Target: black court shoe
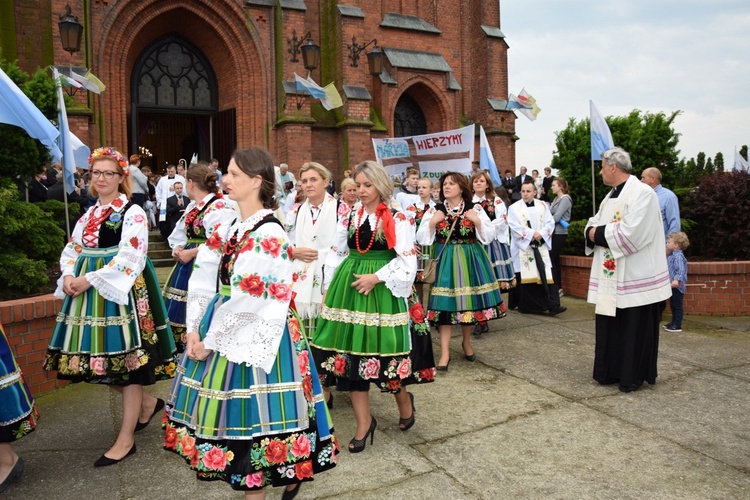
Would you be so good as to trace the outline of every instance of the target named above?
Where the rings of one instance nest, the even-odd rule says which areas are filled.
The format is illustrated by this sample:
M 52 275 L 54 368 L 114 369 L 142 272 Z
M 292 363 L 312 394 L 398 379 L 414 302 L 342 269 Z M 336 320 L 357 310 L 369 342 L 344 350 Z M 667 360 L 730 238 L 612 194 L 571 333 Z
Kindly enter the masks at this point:
M 103 455 L 94 463 L 94 467 L 104 467 L 114 465 L 120 462 L 126 458 L 136 453 L 136 447 L 135 442 L 125 456 L 120 459 L 114 459 L 107 457 Z
M 412 393 L 407 392 L 411 401 L 412 413 L 410 417 L 406 418 L 399 418 L 399 427 L 401 431 L 406 431 L 412 427 L 415 423 L 415 412 L 414 397 Z
M 348 449 L 350 453 L 357 453 L 361 452 L 365 449 L 368 436 L 370 436 L 370 443 L 372 446 L 374 439 L 374 433 L 377 426 L 377 422 L 375 418 L 371 416 L 371 423 L 367 432 L 362 439 L 351 438 L 353 439 L 349 442 L 350 446 Z
M 282 500 L 292 500 L 295 498 L 299 491 L 301 487 L 301 482 L 297 483 L 294 489 L 290 490 L 285 489 L 282 495 Z

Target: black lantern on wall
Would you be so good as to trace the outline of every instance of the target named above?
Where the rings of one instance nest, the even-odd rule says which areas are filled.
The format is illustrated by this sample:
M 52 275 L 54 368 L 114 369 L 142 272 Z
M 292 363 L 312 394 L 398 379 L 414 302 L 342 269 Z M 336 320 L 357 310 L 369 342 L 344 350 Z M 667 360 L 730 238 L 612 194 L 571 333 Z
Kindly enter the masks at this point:
M 78 22 L 78 18 L 72 15 L 70 4 L 66 5 L 66 10 L 65 14 L 59 16 L 60 21 L 58 24 L 60 37 L 64 50 L 72 54 L 80 50 L 83 32 L 83 25 Z
M 382 74 L 384 67 L 384 53 L 376 44 L 371 51 L 367 55 L 369 69 L 370 75 L 376 76 Z
M 311 38 L 307 38 L 306 42 L 301 48 L 302 55 L 304 67 L 309 71 L 315 70 L 319 66 L 320 62 L 320 48 Z

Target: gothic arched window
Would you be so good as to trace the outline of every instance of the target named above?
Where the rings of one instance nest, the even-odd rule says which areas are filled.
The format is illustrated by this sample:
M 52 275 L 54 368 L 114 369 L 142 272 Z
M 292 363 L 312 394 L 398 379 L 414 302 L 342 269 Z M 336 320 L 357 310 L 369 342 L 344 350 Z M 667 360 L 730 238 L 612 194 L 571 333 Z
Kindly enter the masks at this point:
M 201 52 L 184 39 L 176 36 L 170 36 L 158 40 L 143 52 L 136 64 L 133 75 L 133 90 L 135 103 L 140 107 L 179 110 L 211 111 L 216 109 L 217 98 L 216 91 L 216 79 L 212 69 Z

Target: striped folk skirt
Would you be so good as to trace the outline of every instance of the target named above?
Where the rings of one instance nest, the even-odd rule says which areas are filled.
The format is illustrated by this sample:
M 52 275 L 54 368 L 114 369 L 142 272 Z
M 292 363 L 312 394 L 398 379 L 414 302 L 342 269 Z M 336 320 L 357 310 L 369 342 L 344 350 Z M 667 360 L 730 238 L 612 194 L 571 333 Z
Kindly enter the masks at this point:
M 447 324 L 471 325 L 480 322 L 504 317 L 506 312 L 495 273 L 483 245 L 477 242 L 456 244 L 448 243 L 437 265 L 436 280 L 430 291 L 428 303 L 428 318 L 431 323 L 440 325 Z M 435 255 L 439 254 L 444 245 L 438 243 L 435 248 Z
M 76 297 L 65 296 L 47 351 L 43 369 L 50 371 L 57 371 L 59 379 L 116 385 L 140 384 L 149 385 L 158 380 L 170 378 L 175 374 L 175 347 L 162 299 L 160 286 L 152 262 L 148 258 L 144 270 L 136 279 L 126 305 L 121 305 L 103 298 L 93 286 Z M 84 249 L 77 260 L 74 271 L 75 276 L 83 276 L 89 272 L 98 270 L 107 265 L 117 253 L 118 247 L 101 249 Z
M 390 250 L 372 251 L 363 254 L 353 251 L 339 266 L 327 291 L 325 300 L 311 344 L 317 366 L 325 386 L 336 386 L 339 391 L 366 390 L 374 383 L 381 391 L 396 393 L 405 385 L 434 381 L 435 366 L 429 329 L 426 317 L 414 291 L 408 299 L 394 297 L 384 283 L 379 283 L 365 296 L 351 286 L 357 275 L 374 273 L 388 263 L 396 254 Z
M 0 443 L 8 443 L 17 440 L 33 431 L 39 418 L 39 414 L 34 404 L 34 400 L 23 377 L 22 373 L 15 360 L 2 326 L 0 324 Z
M 494 272 L 502 292 L 509 290 L 516 286 L 516 280 L 515 273 L 513 269 L 513 262 L 509 246 L 494 239 L 490 244 L 484 247 L 487 253 Z
M 186 334 L 186 310 L 188 282 L 193 270 L 194 258 L 186 264 L 178 261 L 173 267 L 164 287 L 163 292 L 164 301 L 175 344 L 177 348 L 177 352 L 182 353 L 185 347 L 184 335 Z M 205 239 L 190 239 L 184 247 L 185 250 L 194 249 L 200 244 L 205 242 Z
M 339 449 L 310 351 L 298 317 L 291 310 L 273 367 L 268 374 L 260 368 L 231 362 L 215 350 L 203 361 L 193 361 L 183 354 L 168 400 L 164 448 L 183 457 L 201 480 L 223 480 L 236 490 L 256 490 L 269 486 L 280 486 L 312 480 L 315 474 L 334 467 Z M 208 307 L 198 331 L 202 339 L 209 329 L 211 318 L 225 298 L 218 293 Z

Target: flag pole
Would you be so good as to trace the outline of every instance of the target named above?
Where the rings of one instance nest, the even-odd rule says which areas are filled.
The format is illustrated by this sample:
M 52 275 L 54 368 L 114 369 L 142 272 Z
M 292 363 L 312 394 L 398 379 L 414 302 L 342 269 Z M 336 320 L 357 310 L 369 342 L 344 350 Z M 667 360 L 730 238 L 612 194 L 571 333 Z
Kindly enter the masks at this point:
M 60 145 L 60 149 L 63 154 L 60 162 L 63 174 L 62 179 L 63 183 L 64 207 L 67 240 L 70 240 L 71 233 L 70 230 L 70 224 L 68 204 L 68 198 L 66 180 L 66 162 L 75 161 L 71 158 L 66 158 L 65 155 L 66 151 L 64 147 L 64 141 L 70 138 L 64 138 L 63 135 L 62 130 L 66 130 L 60 122 L 58 126 L 61 131 L 59 137 Z M 53 75 L 55 78 L 57 86 L 58 100 L 58 108 L 59 112 L 58 116 L 59 120 L 65 119 L 60 111 L 64 109 L 64 97 L 63 97 L 61 77 L 57 69 L 53 68 Z
M 594 161 L 592 157 L 591 162 L 591 168 L 592 190 L 592 216 L 596 216 L 595 188 L 595 178 Z

